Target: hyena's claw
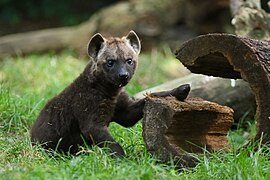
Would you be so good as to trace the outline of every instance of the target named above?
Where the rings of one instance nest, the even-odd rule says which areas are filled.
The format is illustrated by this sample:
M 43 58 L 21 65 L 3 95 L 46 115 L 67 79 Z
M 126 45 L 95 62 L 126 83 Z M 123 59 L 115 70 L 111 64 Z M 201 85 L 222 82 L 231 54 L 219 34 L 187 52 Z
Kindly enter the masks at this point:
M 152 94 L 148 92 L 145 92 L 143 95 L 146 97 Z

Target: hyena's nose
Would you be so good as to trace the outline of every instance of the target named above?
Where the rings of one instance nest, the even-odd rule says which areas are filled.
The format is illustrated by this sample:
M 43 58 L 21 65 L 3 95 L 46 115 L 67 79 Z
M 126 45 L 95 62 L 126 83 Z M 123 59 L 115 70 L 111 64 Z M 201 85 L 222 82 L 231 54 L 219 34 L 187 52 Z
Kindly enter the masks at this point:
M 127 72 L 122 72 L 124 73 L 120 73 L 119 76 L 120 79 L 125 80 L 129 78 L 129 73 Z

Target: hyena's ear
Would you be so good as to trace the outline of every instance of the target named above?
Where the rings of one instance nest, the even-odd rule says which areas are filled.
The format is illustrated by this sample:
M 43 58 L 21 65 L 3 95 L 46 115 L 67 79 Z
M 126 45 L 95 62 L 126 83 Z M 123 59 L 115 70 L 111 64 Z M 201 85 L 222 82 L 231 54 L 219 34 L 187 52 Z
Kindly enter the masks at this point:
M 141 49 L 141 44 L 139 39 L 136 33 L 132 30 L 131 30 L 125 38 L 126 38 L 136 53 L 137 54 L 139 54 Z
M 98 33 L 94 35 L 90 40 L 88 44 L 88 49 L 87 47 L 88 53 L 88 55 L 94 59 L 97 57 L 98 53 L 101 48 L 102 43 L 106 42 L 105 41 L 105 40 L 101 34 L 99 33 Z

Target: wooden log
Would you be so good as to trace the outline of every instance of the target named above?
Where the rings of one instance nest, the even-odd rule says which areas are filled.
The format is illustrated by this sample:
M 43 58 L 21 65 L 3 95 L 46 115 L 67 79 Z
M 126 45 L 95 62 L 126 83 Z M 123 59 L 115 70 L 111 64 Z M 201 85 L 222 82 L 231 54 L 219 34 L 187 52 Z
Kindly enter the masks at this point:
M 144 95 L 148 93 L 155 92 L 164 91 L 172 89 L 182 84 L 190 84 L 191 90 L 188 97 L 199 97 L 209 101 L 217 103 L 221 105 L 228 106 L 234 110 L 234 123 L 238 123 L 241 118 L 245 117 L 249 119 L 253 118 L 255 114 L 256 108 L 255 98 L 247 82 L 241 79 L 235 80 L 216 77 L 211 77 L 203 75 L 197 74 L 189 74 L 189 75 L 172 80 L 158 86 L 145 90 L 134 95 L 134 97 L 139 99 L 144 97 Z
M 262 134 L 266 135 L 263 141 L 265 143 L 270 141 L 270 101 L 269 103 L 270 95 L 269 91 L 270 89 L 270 45 L 266 42 L 237 36 L 228 34 L 208 34 L 193 39 L 183 44 L 175 53 L 177 58 L 190 70 L 194 73 L 199 73 L 207 75 L 236 79 L 241 78 L 248 82 L 255 97 L 257 108 L 255 118 L 257 122 L 257 132 L 256 139 L 260 138 Z
M 102 9 L 96 13 L 87 20 L 79 25 L 73 27 L 55 28 L 24 33 L 20 33 L 13 35 L 7 35 L 0 38 L 0 58 L 10 55 L 25 54 L 33 52 L 38 52 L 68 48 L 76 50 L 79 54 L 86 55 L 86 44 L 94 33 L 99 32 L 106 36 L 121 36 L 127 33 L 132 29 L 138 33 L 140 37 L 146 39 L 144 42 L 144 48 L 146 47 L 148 42 L 156 43 L 156 41 L 163 31 L 176 24 L 183 18 L 183 11 L 179 10 L 182 6 L 184 0 L 166 0 L 168 1 L 160 0 L 138 0 L 122 1 L 111 6 Z
M 179 0 L 129 0 L 127 1 L 120 1 L 110 6 L 105 7 L 98 11 L 86 21 L 76 26 L 61 28 L 55 28 L 11 35 L 0 37 L 0 58 L 10 55 L 11 56 L 31 53 L 32 52 L 38 52 L 56 50 L 67 48 L 74 49 L 81 55 L 86 55 L 86 44 L 94 33 L 99 32 L 106 36 L 121 36 L 127 33 L 132 29 L 136 31 L 143 43 L 143 49 L 149 49 L 153 46 L 157 45 L 161 40 L 175 40 L 179 33 L 183 37 L 190 38 L 195 33 L 190 33 L 193 29 L 200 33 L 207 31 L 224 31 L 224 27 L 228 25 L 229 19 L 229 0 L 206 0 L 200 3 L 195 0 L 191 1 Z M 180 24 L 187 24 L 192 28 L 187 31 L 182 25 L 183 33 L 178 31 Z
M 63 47 L 68 47 L 68 43 L 70 43 L 71 37 L 73 36 L 71 36 L 74 32 L 74 28 L 70 28 L 66 27 L 68 28 L 55 28 L 30 32 L 14 34 L 15 35 L 8 35 L 1 37 L 0 38 L 0 58 L 3 57 L 10 55 L 16 55 L 27 54 L 33 52 L 39 52 L 47 50 L 57 50 L 65 48 Z
M 182 167 L 193 167 L 196 163 L 196 158 L 190 155 L 190 153 L 202 153 L 205 147 L 208 151 L 213 151 L 228 148 L 227 133 L 231 126 L 233 121 L 233 110 L 228 107 L 219 105 L 215 103 L 203 100 L 199 98 L 193 98 L 187 99 L 183 102 L 177 100 L 173 97 L 166 97 L 162 98 L 158 97 L 148 97 L 146 99 L 146 104 L 144 109 L 143 130 L 143 135 L 144 141 L 149 152 L 159 157 L 162 161 L 166 162 L 172 159 L 176 160 Z

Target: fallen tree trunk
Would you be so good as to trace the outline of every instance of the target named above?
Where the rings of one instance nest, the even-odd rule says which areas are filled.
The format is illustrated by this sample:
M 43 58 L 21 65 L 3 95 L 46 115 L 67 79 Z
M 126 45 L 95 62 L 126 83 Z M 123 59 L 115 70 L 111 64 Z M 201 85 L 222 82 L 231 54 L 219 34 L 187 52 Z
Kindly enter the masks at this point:
M 25 54 L 32 52 L 36 52 L 52 50 L 57 50 L 65 48 L 69 48 L 77 50 L 79 53 L 86 54 L 86 44 L 94 33 L 99 32 L 104 35 L 121 36 L 133 29 L 142 37 L 147 37 L 152 39 L 151 43 L 155 43 L 154 39 L 155 39 L 166 29 L 177 23 L 183 17 L 183 13 L 178 9 L 182 7 L 183 0 L 169 0 L 165 1 L 161 0 L 156 1 L 142 0 L 138 0 L 134 1 L 124 1 L 105 8 L 95 14 L 87 21 L 75 27 L 57 28 L 18 34 L 0 37 L 0 58 L 8 55 Z M 144 47 L 147 46 L 147 41 L 145 41 Z
M 16 55 L 27 54 L 33 52 L 39 52 L 52 49 L 54 50 L 58 50 L 64 48 L 65 46 L 68 47 L 68 43 L 71 41 L 72 33 L 73 35 L 75 29 L 73 28 L 54 28 L 56 29 L 51 29 L 31 32 L 25 33 L 21 33 L 13 35 L 8 35 L 0 38 L 0 57 L 3 57 L 9 55 L 13 55 L 18 54 Z
M 35 31 L 8 35 L 0 37 L 0 58 L 7 57 L 5 56 L 24 55 L 30 53 L 37 52 L 41 52 L 53 50 L 60 50 L 66 48 L 77 50 L 80 54 L 86 54 L 86 48 L 87 43 L 90 38 L 95 32 L 98 19 L 97 16 L 94 16 L 89 20 L 91 23 L 86 22 L 78 26 L 73 27 L 55 28 Z
M 148 49 L 159 42 L 161 39 L 168 41 L 173 40 L 180 35 L 186 39 L 194 35 L 194 33 L 191 33 L 185 30 L 185 33 L 180 33 L 174 29 L 174 27 L 187 22 L 194 29 L 198 30 L 204 23 L 208 26 L 207 30 L 216 31 L 216 30 L 221 31 L 220 27 L 224 27 L 221 24 L 228 24 L 229 21 L 220 20 L 225 16 L 229 19 L 229 0 L 211 0 L 203 1 L 199 7 L 197 1 L 171 0 L 131 0 L 127 1 L 123 1 L 104 8 L 96 13 L 87 21 L 77 26 L 72 27 L 58 28 L 22 33 L 0 37 L 0 58 L 8 55 L 27 54 L 33 52 L 56 50 L 67 48 L 74 49 L 81 55 L 86 55 L 86 44 L 94 33 L 99 32 L 106 36 L 121 36 L 127 33 L 132 29 L 135 30 L 143 42 L 143 48 Z M 207 21 L 209 16 L 213 17 L 211 21 Z M 199 31 L 198 33 L 205 31 L 206 27 Z M 211 10 L 209 10 L 209 6 L 211 6 Z M 215 23 L 217 22 L 222 22 L 219 24 Z
M 211 102 L 196 98 L 194 99 L 187 99 L 184 101 L 179 101 L 173 97 L 151 97 L 147 96 L 144 110 L 143 129 L 143 133 L 144 141 L 149 152 L 158 156 L 161 161 L 167 162 L 173 159 L 179 166 L 186 167 L 193 167 L 196 163 L 196 159 L 188 153 L 202 153 L 205 148 L 209 151 L 214 151 L 222 149 L 226 150 L 228 148 L 227 133 L 231 126 L 233 121 L 233 110 L 227 107 L 216 104 Z
M 269 103 L 270 95 L 269 91 L 270 87 L 270 47 L 269 43 L 257 40 L 235 36 L 236 35 L 224 34 L 208 34 L 193 39 L 183 44 L 175 54 L 178 59 L 193 73 L 199 73 L 207 75 L 236 79 L 241 78 L 248 82 L 251 89 L 255 96 L 257 107 L 255 118 L 257 122 L 257 133 L 256 138 L 259 139 L 263 134 L 265 137 L 263 142 L 266 143 L 270 141 L 270 101 Z
M 218 103 L 218 104 L 230 107 L 234 110 L 234 117 L 236 124 L 240 118 L 244 117 L 253 118 L 255 114 L 256 107 L 255 98 L 250 88 L 248 83 L 242 80 L 234 80 L 222 78 L 205 76 L 206 75 L 191 74 L 184 77 L 179 78 L 172 81 L 167 82 L 163 84 L 143 91 L 139 93 L 134 96 L 136 98 L 141 98 L 145 96 L 143 95 L 147 93 L 154 92 L 163 91 L 172 89 L 182 84 L 190 84 L 191 88 L 189 95 L 189 97 L 199 97 L 209 101 Z

